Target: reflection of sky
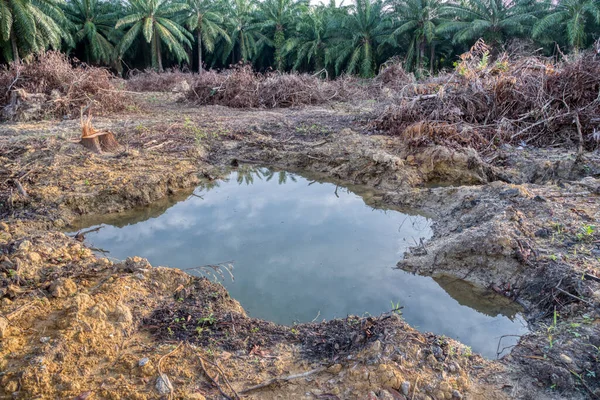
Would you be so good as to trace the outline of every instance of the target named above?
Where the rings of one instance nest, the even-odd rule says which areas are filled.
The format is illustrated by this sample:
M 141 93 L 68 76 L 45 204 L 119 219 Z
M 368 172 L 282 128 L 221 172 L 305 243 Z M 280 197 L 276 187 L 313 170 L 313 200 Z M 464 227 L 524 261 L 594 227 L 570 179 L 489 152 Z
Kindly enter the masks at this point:
M 419 216 L 408 216 L 395 211 L 374 210 L 364 204 L 359 196 L 341 189 L 335 196 L 335 185 L 316 183 L 309 186 L 307 180 L 297 176 L 297 181 L 279 185 L 276 178 L 270 181 L 255 179 L 253 185 L 239 185 L 232 179 L 209 191 L 173 206 L 161 216 L 121 228 L 109 226 L 86 236 L 93 246 L 109 250 L 111 256 L 122 259 L 134 255 L 146 257 L 154 265 L 188 268 L 233 260 L 235 281 L 223 283 L 251 316 L 286 324 L 311 321 L 318 315 L 320 320 L 369 313 L 374 315 L 391 310 L 391 301 L 402 304 L 405 319 L 416 328 L 456 338 L 488 356 L 494 356 L 499 336 L 507 334 L 520 334 L 526 331 L 520 318 L 514 322 L 504 316 L 490 317 L 460 304 L 450 296 L 431 278 L 412 275 L 392 268 L 401 257 L 406 247 L 431 234 L 427 220 Z

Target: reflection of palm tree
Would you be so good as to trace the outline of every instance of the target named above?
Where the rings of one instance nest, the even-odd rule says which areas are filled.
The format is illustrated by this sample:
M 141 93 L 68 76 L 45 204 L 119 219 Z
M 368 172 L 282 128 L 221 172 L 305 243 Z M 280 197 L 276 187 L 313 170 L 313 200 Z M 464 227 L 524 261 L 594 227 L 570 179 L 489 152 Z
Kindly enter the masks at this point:
M 238 168 L 236 172 L 237 172 L 236 181 L 240 184 L 245 183 L 249 185 L 254 183 L 254 178 L 256 177 L 261 180 L 265 179 L 268 183 L 275 175 L 277 173 L 278 177 L 278 181 L 280 185 L 286 183 L 288 179 L 294 182 L 298 182 L 296 176 L 292 174 L 285 171 L 275 171 L 271 169 L 264 167 L 243 166 Z

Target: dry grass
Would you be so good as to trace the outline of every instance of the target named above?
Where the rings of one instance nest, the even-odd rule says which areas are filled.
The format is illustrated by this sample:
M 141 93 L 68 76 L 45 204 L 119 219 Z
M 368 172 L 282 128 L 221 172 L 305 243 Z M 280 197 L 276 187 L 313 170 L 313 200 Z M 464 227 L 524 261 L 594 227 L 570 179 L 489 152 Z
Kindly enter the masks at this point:
M 492 63 L 488 58 L 488 49 L 481 41 L 470 52 L 463 55 L 455 71 L 412 86 L 396 98 L 394 104 L 385 110 L 374 124 L 375 129 L 390 135 L 401 135 L 415 146 L 430 142 L 449 144 L 460 146 L 468 145 L 481 151 L 489 150 L 502 143 L 543 146 L 577 145 L 580 150 L 598 148 L 600 136 L 600 63 L 590 54 L 582 54 L 576 58 L 558 63 L 535 57 L 524 57 L 511 61 L 504 55 Z
M 83 107 L 93 110 L 95 114 L 103 114 L 122 110 L 132 101 L 115 86 L 112 74 L 106 69 L 88 66 L 81 64 L 75 66 L 65 55 L 57 52 L 49 52 L 39 56 L 31 62 L 18 64 L 14 63 L 0 70 L 0 103 L 3 107 L 1 119 L 6 120 L 24 120 L 39 119 L 47 117 L 76 116 Z
M 239 66 L 230 70 L 220 73 L 209 71 L 196 78 L 186 96 L 187 101 L 202 105 L 211 104 L 222 105 L 235 108 L 270 108 L 320 104 L 332 101 L 339 101 L 354 98 L 364 93 L 364 88 L 357 79 L 346 77 L 333 81 L 324 80 L 313 75 L 292 73 L 284 74 L 273 72 L 264 74 L 256 73 L 248 66 Z
M 156 72 L 155 70 L 149 69 L 142 72 L 135 70 L 129 73 L 126 83 L 127 90 L 137 92 L 167 92 L 178 91 L 185 87 L 185 83 L 190 87 L 197 76 L 192 74 L 188 71 L 184 71 L 174 68 L 161 73 Z

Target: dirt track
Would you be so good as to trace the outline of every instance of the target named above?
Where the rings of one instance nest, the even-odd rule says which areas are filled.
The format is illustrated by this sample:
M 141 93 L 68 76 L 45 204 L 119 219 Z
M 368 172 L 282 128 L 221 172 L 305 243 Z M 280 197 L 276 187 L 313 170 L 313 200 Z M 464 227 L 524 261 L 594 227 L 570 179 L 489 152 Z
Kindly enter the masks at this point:
M 74 142 L 80 134 L 78 120 L 3 125 L 0 129 L 0 208 L 4 222 L 0 227 L 0 356 L 0 397 L 5 398 L 160 398 L 159 387 L 164 398 L 219 398 L 219 388 L 229 396 L 268 379 L 313 371 L 312 375 L 250 391 L 249 398 L 380 398 L 591 398 L 600 396 L 600 288 L 599 235 L 600 158 L 596 152 L 577 157 L 563 149 L 503 148 L 485 161 L 473 150 L 458 151 L 438 146 L 409 151 L 399 139 L 369 134 L 374 103 L 336 104 L 327 107 L 245 112 L 217 106 L 194 108 L 175 103 L 169 94 L 146 95 L 142 111 L 94 120 L 96 128 L 114 131 L 124 150 L 112 155 L 94 155 Z M 434 237 L 422 248 L 413 249 L 398 266 L 426 275 L 448 274 L 496 291 L 524 305 L 533 333 L 523 338 L 510 355 L 499 361 L 486 361 L 452 340 L 416 332 L 392 313 L 377 318 L 345 320 L 287 328 L 246 317 L 240 306 L 219 286 L 172 269 L 154 268 L 137 257 L 118 263 L 97 258 L 77 241 L 58 232 L 83 215 L 103 214 L 163 201 L 195 186 L 200 177 L 218 179 L 220 167 L 244 164 L 263 164 L 310 173 L 348 184 L 364 184 L 379 189 L 366 202 L 419 208 L 434 218 Z M 202 329 L 197 338 L 187 332 L 190 324 Z M 158 377 L 163 373 L 170 378 L 171 388 Z

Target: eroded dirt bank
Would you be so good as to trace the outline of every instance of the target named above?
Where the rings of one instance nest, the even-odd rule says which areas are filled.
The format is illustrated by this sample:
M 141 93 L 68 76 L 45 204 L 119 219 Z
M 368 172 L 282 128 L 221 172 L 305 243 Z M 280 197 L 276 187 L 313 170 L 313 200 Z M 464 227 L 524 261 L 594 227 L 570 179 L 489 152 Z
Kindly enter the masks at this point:
M 567 151 L 505 148 L 485 160 L 472 150 L 452 150 L 438 145 L 409 151 L 399 139 L 369 134 L 370 103 L 269 111 L 243 111 L 217 107 L 185 108 L 163 93 L 149 96 L 143 111 L 94 120 L 95 127 L 113 131 L 124 149 L 116 154 L 94 155 L 73 141 L 79 136 L 79 120 L 5 125 L 0 130 L 1 253 L 0 394 L 4 398 L 215 398 L 245 396 L 252 398 L 395 399 L 508 398 L 590 398 L 599 397 L 600 299 L 598 232 L 600 184 L 598 154 L 578 156 Z M 78 241 L 59 232 L 82 215 L 116 212 L 168 199 L 204 179 L 217 179 L 220 166 L 266 164 L 291 170 L 300 170 L 347 184 L 364 184 L 378 189 L 364 195 L 368 203 L 418 208 L 435 219 L 433 239 L 410 252 L 399 266 L 422 274 L 455 276 L 496 291 L 524 305 L 533 331 L 502 361 L 486 361 L 452 340 L 415 331 L 393 313 L 370 319 L 355 318 L 287 328 L 247 317 L 241 307 L 220 286 L 173 269 L 157 268 L 136 257 L 119 263 L 99 258 Z M 245 392 L 251 386 L 301 373 L 308 374 Z

